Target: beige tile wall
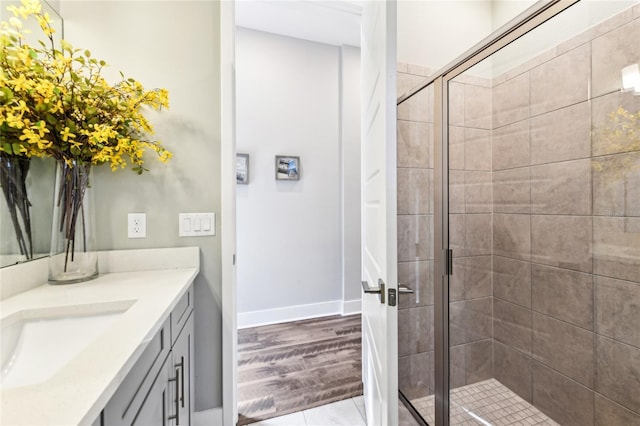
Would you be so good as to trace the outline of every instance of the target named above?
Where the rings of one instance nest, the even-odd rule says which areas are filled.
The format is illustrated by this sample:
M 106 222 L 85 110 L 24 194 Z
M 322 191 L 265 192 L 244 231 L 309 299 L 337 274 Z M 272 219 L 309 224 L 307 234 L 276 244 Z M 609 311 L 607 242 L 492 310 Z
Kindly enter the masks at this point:
M 407 398 L 414 399 L 432 394 L 434 390 L 433 283 L 433 155 L 433 90 L 424 90 L 398 107 L 398 269 L 399 281 L 414 289 L 414 295 L 400 294 L 398 303 L 399 373 L 399 386 Z M 397 86 L 399 95 L 408 91 L 425 79 L 430 70 L 412 65 L 398 64 Z
M 640 109 L 640 96 L 620 92 L 620 68 L 640 61 L 640 20 L 637 12 L 627 11 L 534 60 L 494 80 L 493 94 L 492 182 L 493 188 L 493 256 L 492 273 L 493 297 L 494 377 L 562 425 L 640 425 L 640 135 L 639 120 L 624 129 L 614 124 L 625 120 L 618 107 L 636 115 Z
M 493 377 L 493 343 L 491 265 L 492 243 L 492 168 L 491 129 L 492 125 L 491 80 L 470 77 L 459 79 L 449 85 L 449 138 L 450 142 L 449 157 L 450 170 L 449 175 L 450 201 L 449 205 L 452 216 L 450 236 L 454 245 L 453 273 L 450 283 L 449 327 L 451 351 L 451 386 L 456 387 L 479 382 Z

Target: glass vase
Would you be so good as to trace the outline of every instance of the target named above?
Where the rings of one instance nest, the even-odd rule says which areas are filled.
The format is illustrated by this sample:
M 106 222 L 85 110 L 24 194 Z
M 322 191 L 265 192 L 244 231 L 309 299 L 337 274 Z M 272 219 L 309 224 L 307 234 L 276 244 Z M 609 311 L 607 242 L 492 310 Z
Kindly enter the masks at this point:
M 59 161 L 56 170 L 53 217 L 50 258 L 49 263 L 49 282 L 53 284 L 64 284 L 75 283 L 89 280 L 98 276 L 98 259 L 96 247 L 95 228 L 95 216 L 93 202 L 93 192 L 91 187 L 93 180 L 91 164 L 84 164 L 80 162 L 69 162 Z
M 14 250 L 10 244 L 3 243 L 3 252 L 15 253 L 15 260 L 19 261 L 33 259 L 33 242 L 30 209 L 31 204 L 28 198 L 27 177 L 30 165 L 30 158 L 19 156 L 10 155 L 0 152 L 0 185 L 4 198 L 8 215 L 11 219 L 11 223 L 15 234 L 18 248 Z

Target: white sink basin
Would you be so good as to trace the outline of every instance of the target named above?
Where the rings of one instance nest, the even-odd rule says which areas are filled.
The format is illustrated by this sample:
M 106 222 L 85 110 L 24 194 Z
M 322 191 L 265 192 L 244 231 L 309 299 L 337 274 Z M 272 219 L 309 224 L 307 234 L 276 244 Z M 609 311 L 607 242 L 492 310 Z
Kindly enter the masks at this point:
M 4 390 L 15 387 L 31 385 L 47 381 L 79 353 L 96 339 L 128 309 L 133 305 L 134 301 L 124 301 L 112 303 L 88 306 L 78 306 L 39 310 L 27 310 L 18 312 L 2 320 L 0 336 L 1 367 L 0 388 Z

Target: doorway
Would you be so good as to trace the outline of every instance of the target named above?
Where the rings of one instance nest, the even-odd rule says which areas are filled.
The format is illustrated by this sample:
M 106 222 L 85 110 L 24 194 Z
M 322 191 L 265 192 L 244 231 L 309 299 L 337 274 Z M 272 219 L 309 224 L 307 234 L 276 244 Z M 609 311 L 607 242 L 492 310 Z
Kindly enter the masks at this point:
M 237 185 L 238 322 L 239 400 L 240 414 L 252 419 L 261 419 L 260 410 L 250 410 L 250 400 L 277 396 L 278 392 L 266 392 L 251 379 L 244 381 L 245 366 L 257 375 L 281 368 L 270 362 L 261 367 L 242 357 L 255 349 L 250 339 L 262 342 L 266 349 L 290 350 L 308 344 L 312 355 L 331 333 L 336 341 L 350 336 L 327 325 L 337 315 L 347 321 L 360 312 L 359 238 L 359 204 L 348 201 L 359 198 L 359 51 L 357 47 L 306 38 L 302 35 L 253 26 L 240 18 L 236 34 L 236 55 L 237 151 L 248 159 L 248 177 Z M 302 381 L 330 383 L 319 378 L 320 370 L 314 367 L 311 357 L 292 355 L 281 378 L 276 374 L 273 386 L 288 387 L 288 403 L 274 402 L 277 414 L 285 414 L 295 408 L 302 410 L 314 402 L 311 396 L 297 405 L 291 402 L 301 396 Z M 327 14 L 327 7 L 316 2 L 250 2 L 254 14 L 270 7 L 280 15 L 309 8 L 317 15 Z M 296 163 L 296 174 L 283 177 L 276 165 L 283 158 Z M 303 379 L 304 362 L 312 368 L 311 378 Z M 325 323 L 319 336 L 313 330 L 314 323 Z M 345 387 L 344 398 L 350 398 L 354 391 Z M 319 392 L 318 404 L 328 400 Z M 249 399 L 245 400 L 243 394 L 248 389 Z

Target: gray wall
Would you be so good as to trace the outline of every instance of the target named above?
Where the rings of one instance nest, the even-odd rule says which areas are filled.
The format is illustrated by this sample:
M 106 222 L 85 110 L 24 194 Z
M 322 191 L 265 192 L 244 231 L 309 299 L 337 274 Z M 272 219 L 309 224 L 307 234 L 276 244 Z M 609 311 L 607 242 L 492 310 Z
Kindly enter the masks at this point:
M 339 153 L 339 103 L 338 92 L 339 70 L 339 51 L 337 47 L 243 28 L 237 28 L 237 151 L 250 154 L 250 183 L 237 186 L 238 284 L 238 313 L 257 311 L 340 299 L 340 217 L 338 192 L 340 187 L 338 171 Z M 276 154 L 300 156 L 300 181 L 275 181 L 275 161 Z
M 359 204 L 359 49 L 344 48 L 246 29 L 237 28 L 237 152 L 250 154 L 250 184 L 237 186 L 238 274 L 238 314 L 329 302 L 341 302 L 346 295 L 350 299 L 359 299 L 359 237 L 360 231 Z M 300 156 L 301 172 L 299 181 L 275 181 L 274 158 L 276 154 Z M 349 90 L 345 93 L 351 103 L 342 108 L 340 76 L 348 78 Z M 343 175 L 349 179 L 343 188 L 342 157 L 349 159 L 349 170 Z M 349 229 L 342 233 L 343 207 L 347 209 Z M 344 274 L 347 269 L 352 282 L 348 289 L 343 289 Z M 343 265 L 342 250 L 348 251 L 348 265 Z M 346 204 L 342 202 L 343 190 L 350 198 Z M 348 246 L 343 246 L 343 234 L 349 237 Z
M 95 174 L 96 209 L 99 250 L 181 246 L 199 246 L 201 251 L 201 271 L 195 283 L 196 344 L 195 348 L 196 410 L 221 406 L 221 301 L 220 230 L 220 196 L 219 23 L 219 3 L 210 1 L 129 2 L 97 1 L 87 2 L 62 0 L 61 11 L 65 19 L 65 38 L 77 47 L 91 49 L 93 56 L 106 60 L 110 65 L 108 74 L 115 83 L 119 70 L 143 83 L 147 88 L 164 87 L 170 92 L 170 109 L 150 116 L 155 125 L 157 136 L 174 155 L 169 164 L 163 165 L 149 155 L 147 165 L 152 171 L 139 176 L 128 170 L 113 172 L 107 167 L 98 167 Z M 178 212 L 216 212 L 216 237 L 178 238 Z M 127 216 L 128 212 L 145 212 L 147 216 L 147 239 L 127 239 Z
M 342 273 L 343 301 L 360 300 L 361 296 L 361 215 L 360 203 L 361 197 L 361 166 L 360 149 L 361 125 L 360 121 L 361 87 L 360 49 L 349 46 L 342 46 L 340 59 L 341 65 L 341 87 L 340 91 L 341 101 L 341 181 L 342 241 Z

